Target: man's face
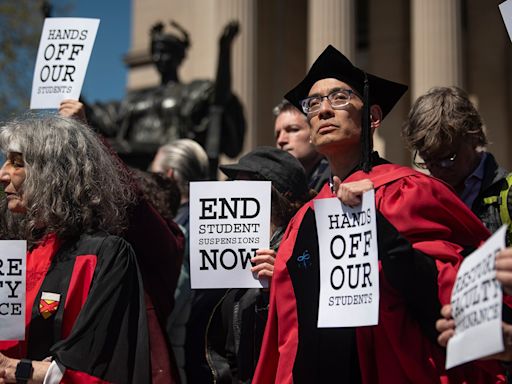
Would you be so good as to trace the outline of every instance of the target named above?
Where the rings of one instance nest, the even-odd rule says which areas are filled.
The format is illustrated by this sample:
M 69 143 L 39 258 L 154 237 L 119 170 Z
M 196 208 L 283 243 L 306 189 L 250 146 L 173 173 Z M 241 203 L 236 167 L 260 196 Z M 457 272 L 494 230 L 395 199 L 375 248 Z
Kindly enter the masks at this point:
M 311 127 L 311 136 L 313 144 L 319 152 L 326 154 L 330 152 L 340 153 L 340 150 L 347 154 L 351 152 L 355 154 L 360 152 L 359 146 L 361 133 L 361 122 L 363 103 L 361 99 L 356 95 L 352 95 L 347 105 L 336 109 L 333 109 L 328 99 L 323 97 L 319 110 L 314 113 L 310 113 L 308 117 Z M 353 89 L 349 85 L 339 80 L 332 78 L 318 80 L 311 88 L 308 97 L 315 96 L 326 96 L 339 89 Z
M 317 155 L 317 153 L 310 141 L 310 127 L 306 119 L 303 114 L 297 111 L 290 110 L 286 110 L 277 116 L 274 127 L 276 142 L 276 147 L 289 152 L 292 155 L 300 161 L 304 160 Z
M 458 193 L 462 192 L 466 178 L 475 170 L 479 163 L 480 159 L 480 154 L 472 143 L 463 141 L 455 143 L 448 148 L 435 154 L 427 155 L 420 153 L 431 175 L 442 180 L 452 186 Z

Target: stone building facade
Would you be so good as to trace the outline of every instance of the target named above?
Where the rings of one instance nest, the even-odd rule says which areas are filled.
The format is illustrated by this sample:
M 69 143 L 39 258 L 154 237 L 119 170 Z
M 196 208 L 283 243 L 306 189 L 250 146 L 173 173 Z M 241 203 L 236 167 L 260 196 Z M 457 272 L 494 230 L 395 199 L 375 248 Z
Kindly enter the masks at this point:
M 368 71 L 409 85 L 409 91 L 384 122 L 376 142 L 377 150 L 391 161 L 410 165 L 410 154 L 405 150 L 400 137 L 400 128 L 414 99 L 432 86 L 457 85 L 469 92 L 485 121 L 491 143 L 489 148 L 503 165 L 512 170 L 512 46 L 498 8 L 500 1 L 476 0 L 204 0 L 132 0 L 132 31 L 130 52 L 125 56 L 129 68 L 128 89 L 138 89 L 158 84 L 158 75 L 151 64 L 149 54 L 149 31 L 154 22 L 175 20 L 190 32 L 191 46 L 180 71 L 181 80 L 185 82 L 199 78 L 213 79 L 216 71 L 219 32 L 229 20 L 238 19 L 242 29 L 233 46 L 233 88 L 245 105 L 248 128 L 245 144 L 246 151 L 258 145 L 273 145 L 273 124 L 272 107 L 279 102 L 283 94 L 302 78 L 311 63 L 327 44 L 332 44 L 342 51 L 358 66 Z

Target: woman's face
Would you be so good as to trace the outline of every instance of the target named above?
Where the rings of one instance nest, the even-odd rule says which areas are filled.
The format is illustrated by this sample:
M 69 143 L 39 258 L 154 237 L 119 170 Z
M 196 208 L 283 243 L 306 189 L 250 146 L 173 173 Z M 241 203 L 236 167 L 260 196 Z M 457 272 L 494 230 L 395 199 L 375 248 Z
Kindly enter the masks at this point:
M 0 170 L 0 181 L 3 187 L 7 201 L 7 207 L 11 212 L 18 213 L 26 213 L 27 210 L 25 202 L 23 198 L 22 190 L 23 190 L 22 186 L 26 177 L 25 166 L 22 154 L 18 152 L 8 152 L 7 159 Z

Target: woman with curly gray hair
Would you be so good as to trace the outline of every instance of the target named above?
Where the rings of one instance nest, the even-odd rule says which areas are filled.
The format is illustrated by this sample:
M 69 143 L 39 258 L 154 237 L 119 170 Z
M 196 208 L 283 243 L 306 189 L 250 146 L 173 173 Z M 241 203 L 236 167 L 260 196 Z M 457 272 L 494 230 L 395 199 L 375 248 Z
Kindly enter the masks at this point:
M 2 228 L 3 238 L 26 239 L 28 244 L 26 283 L 26 339 L 22 341 L 0 341 L 0 378 L 6 381 L 25 380 L 48 383 L 67 382 L 108 382 L 137 383 L 150 381 L 149 347 L 142 282 L 133 250 L 125 240 L 116 236 L 127 226 L 126 212 L 134 197 L 127 175 L 106 148 L 89 128 L 75 119 L 52 116 L 48 117 L 31 117 L 9 122 L 0 129 L 0 148 L 5 152 L 6 160 L 0 171 L 0 180 L 4 189 Z
M 0 148 L 10 157 L 20 157 L 27 177 L 23 185 L 23 202 L 25 206 L 23 233 L 16 233 L 15 236 L 21 236 L 32 244 L 40 239 L 43 234 L 53 233 L 66 238 L 75 237 L 81 234 L 103 230 L 112 234 L 119 234 L 126 225 L 126 209 L 132 203 L 134 197 L 126 175 L 91 129 L 75 120 L 58 117 L 45 117 L 11 121 L 0 130 Z M 6 195 L 9 204 L 12 195 L 6 190 Z

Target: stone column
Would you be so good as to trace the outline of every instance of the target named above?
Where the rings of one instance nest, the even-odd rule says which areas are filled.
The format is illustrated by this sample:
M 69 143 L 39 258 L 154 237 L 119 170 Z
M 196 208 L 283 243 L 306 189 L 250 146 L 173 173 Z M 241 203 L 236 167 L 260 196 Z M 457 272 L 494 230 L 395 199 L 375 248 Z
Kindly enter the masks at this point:
M 412 47 L 411 96 L 413 100 L 434 86 L 462 86 L 463 75 L 462 70 L 461 23 L 461 0 L 411 0 L 411 41 Z
M 408 6 L 409 0 L 370 0 L 368 7 L 369 40 L 370 44 L 367 56 L 367 64 L 366 68 L 369 72 L 390 80 L 409 85 L 410 81 L 410 48 L 409 25 L 410 11 Z M 374 134 L 374 147 L 380 155 L 393 162 L 400 164 L 410 164 L 410 153 L 405 148 L 400 136 L 401 127 L 408 113 L 410 106 L 409 93 L 406 93 L 383 122 L 381 127 Z M 391 24 L 389 20 L 395 21 Z
M 339 50 L 353 62 L 355 55 L 355 4 L 354 0 L 309 0 L 308 5 L 308 62 L 310 66 L 327 45 L 331 44 Z

